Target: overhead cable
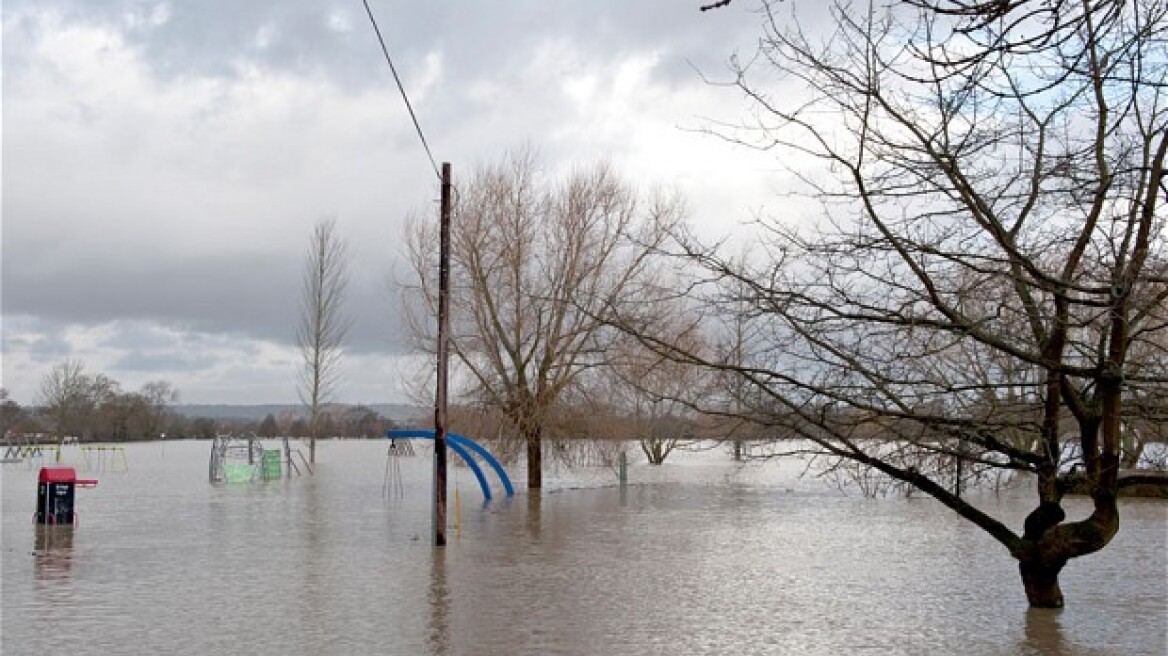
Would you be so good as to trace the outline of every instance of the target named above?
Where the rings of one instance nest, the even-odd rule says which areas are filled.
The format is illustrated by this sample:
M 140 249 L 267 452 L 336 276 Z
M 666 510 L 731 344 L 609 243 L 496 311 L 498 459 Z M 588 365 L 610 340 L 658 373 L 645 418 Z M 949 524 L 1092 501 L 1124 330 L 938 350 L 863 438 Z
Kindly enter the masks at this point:
M 422 145 L 436 175 L 440 181 L 443 178 L 423 132 L 418 119 L 393 62 L 386 44 L 370 6 L 368 0 L 362 0 L 364 6 L 380 44 L 385 59 L 390 69 Z

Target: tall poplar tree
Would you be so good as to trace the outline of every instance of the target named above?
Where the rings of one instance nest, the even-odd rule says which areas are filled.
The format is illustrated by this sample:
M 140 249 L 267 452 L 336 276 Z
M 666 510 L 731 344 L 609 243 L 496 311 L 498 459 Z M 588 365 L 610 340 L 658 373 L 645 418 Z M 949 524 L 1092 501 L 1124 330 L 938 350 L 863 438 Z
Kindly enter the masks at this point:
M 347 243 L 337 232 L 335 217 L 319 220 L 313 231 L 304 264 L 301 303 L 301 320 L 296 340 L 304 363 L 300 373 L 299 397 L 309 413 L 309 462 L 315 463 L 316 439 L 321 436 L 324 408 L 333 398 L 339 378 L 344 339 L 350 324 L 344 312 L 344 303 L 348 279 L 347 270 Z

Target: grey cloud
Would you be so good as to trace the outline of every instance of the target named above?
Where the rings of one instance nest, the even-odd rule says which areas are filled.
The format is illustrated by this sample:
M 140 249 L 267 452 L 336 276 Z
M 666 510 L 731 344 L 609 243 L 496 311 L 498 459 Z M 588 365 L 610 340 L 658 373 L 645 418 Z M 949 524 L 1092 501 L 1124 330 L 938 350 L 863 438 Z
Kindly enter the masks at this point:
M 687 59 L 705 70 L 718 67 L 730 53 L 757 42 L 758 17 L 749 12 L 750 5 L 742 2 L 716 13 L 699 13 L 697 0 L 648 0 L 634 3 L 614 1 L 553 3 L 545 0 L 520 0 L 504 3 L 391 2 L 371 0 L 370 4 L 399 67 L 409 67 L 430 51 L 441 50 L 448 59 L 451 82 L 457 84 L 525 63 L 534 45 L 549 39 L 566 38 L 595 53 L 619 54 L 636 49 L 659 49 L 670 55 L 662 74 L 693 77 Z M 54 6 L 67 18 L 116 26 L 130 43 L 140 48 L 156 74 L 163 77 L 190 75 L 230 76 L 234 74 L 239 61 L 300 72 L 317 71 L 346 86 L 384 85 L 391 82 L 363 5 L 355 1 L 283 0 L 277 3 L 248 0 L 209 0 L 163 3 L 132 0 L 8 0 L 5 12 Z M 167 19 L 159 25 L 142 24 L 161 3 L 167 7 Z M 339 17 L 344 29 L 333 25 Z
M 104 339 L 100 341 L 99 346 L 116 349 L 136 349 L 155 350 L 179 347 L 181 339 L 176 332 L 166 330 L 154 322 L 140 321 L 123 321 L 116 322 L 115 329 Z
M 214 367 L 217 361 L 212 356 L 196 353 L 167 351 L 161 352 L 151 352 L 134 350 L 129 352 L 114 362 L 111 366 L 111 370 L 115 375 L 120 372 L 139 372 L 143 373 L 176 371 L 180 370 L 192 372 L 208 370 Z
M 31 360 L 41 362 L 57 361 L 73 355 L 72 345 L 65 339 L 61 326 L 33 317 L 15 317 L 5 311 L 5 328 L 2 342 L 4 353 L 26 352 Z M 13 323 L 21 324 L 14 336 Z
M 30 275 L 20 266 L 7 267 L 11 258 L 5 260 L 3 304 L 5 314 L 35 314 L 50 322 L 97 324 L 126 319 L 148 320 L 190 331 L 241 336 L 292 345 L 299 316 L 301 263 L 299 253 L 286 257 L 251 255 L 247 257 L 208 255 L 153 264 L 148 275 L 143 275 L 129 258 L 121 261 L 79 262 L 48 273 Z M 349 348 L 359 352 L 392 352 L 404 349 L 393 306 L 394 300 L 376 284 L 351 286 L 348 309 L 354 325 L 349 334 Z M 127 330 L 113 346 L 148 346 L 159 339 L 158 334 L 143 330 Z M 47 351 L 49 345 L 41 344 L 38 350 Z

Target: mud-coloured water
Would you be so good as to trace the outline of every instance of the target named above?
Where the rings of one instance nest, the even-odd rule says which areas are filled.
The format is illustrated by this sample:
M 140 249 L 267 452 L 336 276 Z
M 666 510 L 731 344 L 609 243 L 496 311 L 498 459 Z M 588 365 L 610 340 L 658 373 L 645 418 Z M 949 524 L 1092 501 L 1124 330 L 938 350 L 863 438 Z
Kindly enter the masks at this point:
M 386 491 L 386 444 L 348 441 L 320 444 L 316 475 L 262 483 L 217 486 L 207 483 L 208 442 L 150 443 L 126 446 L 126 467 L 107 463 L 96 488 L 78 490 L 78 527 L 39 532 L 34 525 L 36 468 L 23 464 L 3 467 L 1 654 L 6 655 L 244 654 L 255 656 L 395 654 L 597 654 L 905 654 L 1164 655 L 1168 649 L 1168 504 L 1151 501 L 1124 501 L 1122 531 L 1103 553 L 1071 562 L 1061 578 L 1069 606 L 1061 611 L 1028 611 L 1014 563 L 990 537 L 929 499 L 848 497 L 821 481 L 797 479 L 798 466 L 777 464 L 734 465 L 724 453 L 677 454 L 661 469 L 635 463 L 623 494 L 612 469 L 549 471 L 550 491 L 482 504 L 477 484 L 466 468 L 452 473 L 450 545 L 431 548 L 428 452 L 398 461 Z M 1017 527 L 1028 509 L 1029 495 L 1024 492 L 978 499 Z

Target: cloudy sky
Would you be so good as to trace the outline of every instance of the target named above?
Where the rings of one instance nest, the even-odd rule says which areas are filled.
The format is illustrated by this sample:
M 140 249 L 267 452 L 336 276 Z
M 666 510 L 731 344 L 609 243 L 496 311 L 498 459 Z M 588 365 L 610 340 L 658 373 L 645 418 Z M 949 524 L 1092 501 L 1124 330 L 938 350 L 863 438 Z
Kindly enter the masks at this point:
M 403 401 L 402 380 L 412 375 L 391 280 L 402 259 L 402 226 L 409 213 L 436 213 L 437 184 L 359 0 L 7 0 L 3 4 L 3 139 L 2 252 L 3 386 L 22 404 L 37 403 L 43 375 L 68 357 L 134 391 L 150 380 L 170 380 L 186 403 L 295 402 L 298 358 L 293 346 L 299 311 L 300 272 L 312 227 L 321 217 L 334 216 L 352 254 L 349 312 L 352 318 L 340 400 L 370 403 Z M 717 11 L 697 11 L 704 0 L 440 2 L 370 1 L 434 155 L 460 173 L 530 143 L 553 170 L 608 159 L 639 186 L 668 185 L 686 193 L 693 224 L 731 232 L 773 201 L 778 167 L 767 154 L 748 151 L 694 131 L 711 120 L 740 120 L 749 109 L 734 90 L 706 84 L 696 71 L 724 79 L 728 56 L 752 53 L 760 33 L 756 2 L 741 0 Z

